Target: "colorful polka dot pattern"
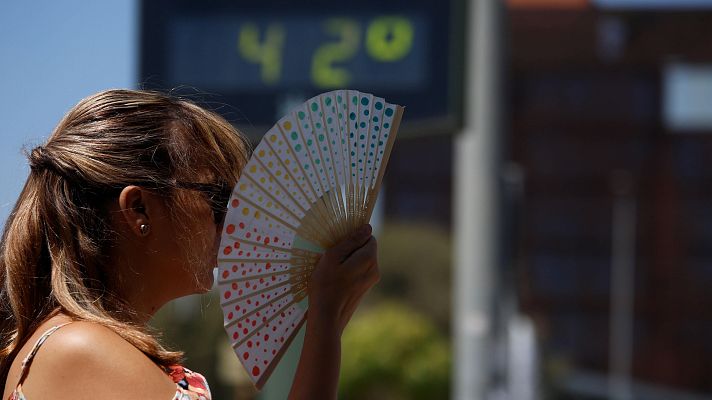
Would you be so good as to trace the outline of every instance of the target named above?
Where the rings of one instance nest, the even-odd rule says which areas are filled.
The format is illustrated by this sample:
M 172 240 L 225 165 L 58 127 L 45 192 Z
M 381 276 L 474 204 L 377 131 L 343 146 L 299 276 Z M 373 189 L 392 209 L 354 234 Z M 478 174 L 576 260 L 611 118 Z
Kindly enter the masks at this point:
M 389 138 L 396 106 L 372 95 L 349 90 L 338 90 L 316 96 L 296 108 L 269 130 L 255 150 L 232 194 L 224 227 L 218 261 L 218 277 L 225 327 L 237 355 L 254 381 L 263 383 L 304 320 L 306 311 L 300 304 L 306 292 L 305 285 L 317 255 L 293 246 L 301 240 L 312 241 L 313 236 L 324 235 L 316 221 L 335 216 L 329 213 L 348 213 L 346 205 L 346 191 L 352 188 L 362 194 L 358 201 L 377 183 L 384 155 L 388 152 L 394 138 Z M 328 196 L 336 200 L 320 204 Z

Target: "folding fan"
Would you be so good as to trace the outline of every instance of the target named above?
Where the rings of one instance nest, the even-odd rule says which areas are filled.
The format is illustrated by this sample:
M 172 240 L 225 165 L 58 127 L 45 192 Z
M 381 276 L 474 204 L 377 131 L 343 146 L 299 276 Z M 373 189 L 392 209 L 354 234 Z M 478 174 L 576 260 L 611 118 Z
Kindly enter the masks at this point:
M 297 107 L 269 130 L 255 150 L 235 187 L 230 200 L 218 258 L 218 280 L 225 327 L 237 355 L 258 388 L 262 387 L 305 320 L 309 276 L 323 252 L 369 221 L 404 109 L 372 95 L 350 90 L 338 90 L 318 95 Z

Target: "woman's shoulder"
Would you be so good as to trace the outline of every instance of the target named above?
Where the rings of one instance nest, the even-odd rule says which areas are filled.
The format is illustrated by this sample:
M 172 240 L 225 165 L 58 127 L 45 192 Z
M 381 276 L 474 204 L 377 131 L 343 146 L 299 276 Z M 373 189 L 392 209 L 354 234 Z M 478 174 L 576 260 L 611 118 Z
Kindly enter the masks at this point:
M 23 382 L 22 389 L 28 400 L 50 397 L 57 400 L 65 399 L 100 398 L 104 399 L 121 398 L 161 398 L 170 399 L 176 389 L 175 384 L 167 374 L 140 351 L 108 327 L 96 323 L 78 321 L 62 326 L 47 337 L 35 354 L 30 365 L 30 369 Z M 41 326 L 24 346 L 14 362 L 7 383 L 15 383 L 19 381 L 22 361 L 30 352 L 42 335 L 58 323 L 51 320 Z

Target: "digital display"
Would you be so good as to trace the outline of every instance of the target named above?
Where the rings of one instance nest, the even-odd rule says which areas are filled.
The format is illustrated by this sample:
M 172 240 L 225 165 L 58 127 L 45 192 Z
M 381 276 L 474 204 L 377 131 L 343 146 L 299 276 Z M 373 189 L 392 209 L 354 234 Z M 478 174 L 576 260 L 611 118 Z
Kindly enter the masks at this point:
M 340 2 L 313 1 L 303 2 L 264 0 L 255 4 L 223 0 L 192 1 L 186 0 L 145 0 L 142 4 L 141 61 L 141 87 L 163 89 L 183 88 L 187 92 L 208 93 L 212 103 L 229 105 L 218 110 L 225 112 L 227 118 L 250 133 L 270 126 L 294 105 L 322 92 L 334 89 L 352 89 L 376 94 L 394 103 L 405 105 L 407 110 L 403 127 L 423 121 L 444 123 L 438 126 L 443 130 L 456 119 L 461 69 L 454 62 L 460 41 L 456 40 L 450 2 L 415 0 Z
M 419 88 L 427 82 L 427 41 L 426 21 L 414 15 L 380 15 L 353 17 L 348 16 L 266 18 L 256 15 L 236 18 L 217 17 L 196 19 L 183 17 L 171 22 L 169 33 L 173 39 L 168 50 L 168 60 L 172 66 L 170 79 L 175 82 L 186 80 L 199 87 L 209 90 L 252 90 L 308 88 L 330 89 L 352 87 L 377 86 L 386 89 Z

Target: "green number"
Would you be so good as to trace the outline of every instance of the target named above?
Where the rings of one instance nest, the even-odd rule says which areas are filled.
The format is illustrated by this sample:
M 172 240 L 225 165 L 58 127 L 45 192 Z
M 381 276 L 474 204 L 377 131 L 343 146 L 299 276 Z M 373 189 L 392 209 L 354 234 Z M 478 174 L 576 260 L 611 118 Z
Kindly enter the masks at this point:
M 366 38 L 366 48 L 368 53 L 373 59 L 383 62 L 393 62 L 403 58 L 409 53 L 412 47 L 414 34 L 414 28 L 410 20 L 405 17 L 381 17 L 374 19 L 367 29 Z
M 315 51 L 312 61 L 311 73 L 314 84 L 319 88 L 338 87 L 343 87 L 349 84 L 351 76 L 349 72 L 344 68 L 334 67 L 334 63 L 347 60 L 351 58 L 357 53 L 360 43 L 360 28 L 358 23 L 349 19 L 334 18 L 326 21 L 324 27 L 326 32 L 339 38 L 337 42 L 328 43 L 321 46 Z
M 264 41 L 260 44 L 259 35 L 259 30 L 255 24 L 246 23 L 242 27 L 239 33 L 238 44 L 239 53 L 247 60 L 261 65 L 261 78 L 265 84 L 273 84 L 278 82 L 281 73 L 282 59 L 282 50 L 285 40 L 285 33 L 283 27 L 278 24 L 271 24 L 268 26 L 264 36 Z

